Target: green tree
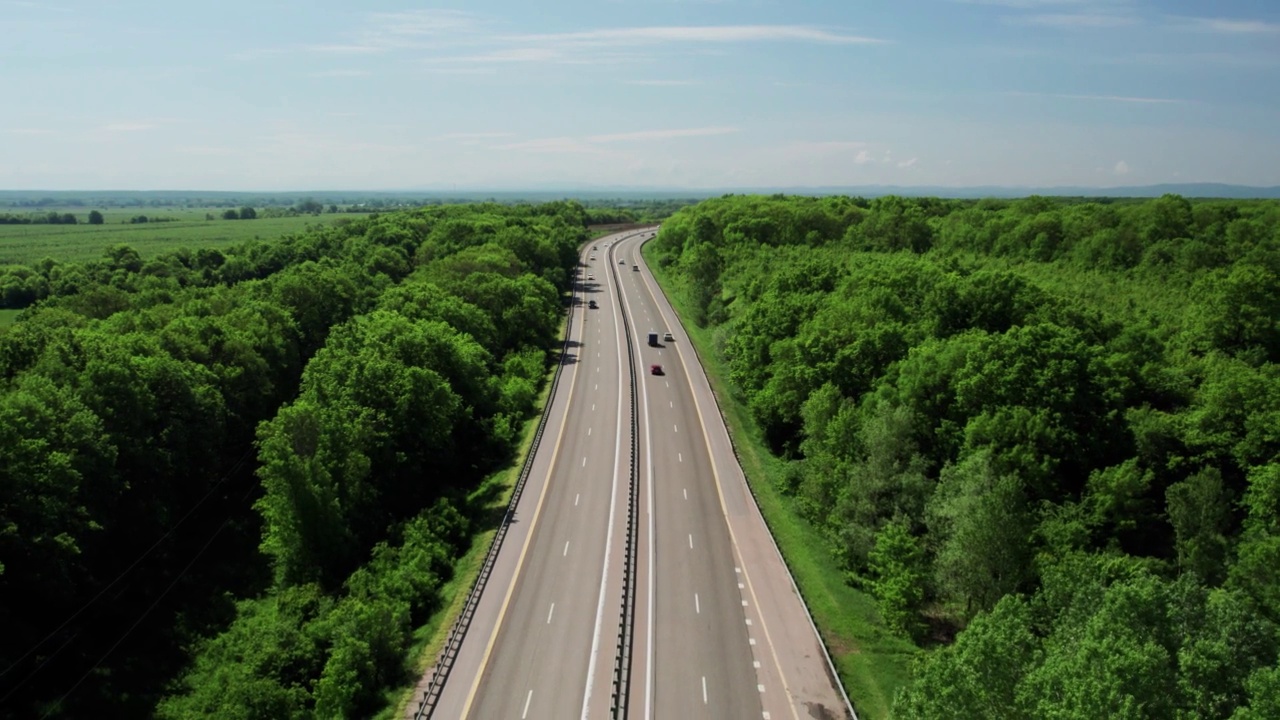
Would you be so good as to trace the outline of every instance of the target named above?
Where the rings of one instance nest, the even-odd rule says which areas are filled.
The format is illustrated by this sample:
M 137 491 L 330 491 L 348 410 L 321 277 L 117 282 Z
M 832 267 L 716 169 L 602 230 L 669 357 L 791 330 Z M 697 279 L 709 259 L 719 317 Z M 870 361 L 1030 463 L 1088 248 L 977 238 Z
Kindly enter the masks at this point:
M 1231 720 L 1267 720 L 1280 716 L 1280 668 L 1272 667 L 1257 670 L 1247 680 L 1248 706 L 1239 707 L 1231 716 Z
M 1170 605 L 1173 600 L 1167 586 L 1154 577 L 1146 576 L 1109 587 L 1096 610 L 1070 631 L 1060 630 L 1044 643 L 1044 657 L 1038 666 L 1029 672 L 1018 690 L 1018 702 L 1033 717 L 1054 720 L 1083 720 L 1087 718 L 1125 718 L 1138 719 L 1173 717 L 1178 697 L 1176 660 L 1171 649 Z
M 1206 582 L 1215 583 L 1223 576 L 1227 549 L 1225 533 L 1229 519 L 1230 508 L 1224 495 L 1221 472 L 1214 468 L 1206 468 L 1184 481 L 1171 485 L 1166 492 L 1168 518 L 1175 532 L 1178 567 L 1184 572 L 1194 572 Z
M 980 613 L 951 646 L 941 648 L 934 652 L 917 656 L 912 683 L 899 690 L 893 706 L 893 717 L 902 720 L 948 720 L 952 718 L 1001 718 L 1009 720 L 1037 717 L 1025 710 L 1018 698 L 1018 689 L 1025 675 L 1034 668 L 1038 642 L 1033 631 L 1031 610 L 1026 601 L 1017 596 L 1006 596 L 988 613 Z
M 994 607 L 1001 597 L 1016 590 L 1029 576 L 1031 558 L 1029 544 L 1032 521 L 1023 484 L 1016 476 L 999 474 L 993 466 L 989 452 L 977 452 L 943 469 L 935 495 L 929 500 L 928 519 L 930 534 L 936 547 L 935 573 L 940 590 L 947 599 L 961 603 L 967 614 Z
M 910 636 L 916 636 L 920 630 L 917 614 L 923 604 L 926 575 L 923 551 L 917 538 L 913 536 L 907 520 L 901 516 L 885 524 L 876 535 L 875 545 L 870 554 L 871 590 L 877 601 L 880 614 L 886 625 L 894 631 Z
M 93 210 L 88 213 L 88 223 L 92 225 L 100 225 L 104 223 L 104 216 L 99 210 Z

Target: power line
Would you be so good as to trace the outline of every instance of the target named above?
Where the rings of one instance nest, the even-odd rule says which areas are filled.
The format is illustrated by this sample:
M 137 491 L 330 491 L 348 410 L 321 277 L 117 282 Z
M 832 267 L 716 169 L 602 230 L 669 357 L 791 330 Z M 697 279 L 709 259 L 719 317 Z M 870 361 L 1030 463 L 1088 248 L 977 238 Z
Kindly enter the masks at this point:
M 213 494 L 220 487 L 241 467 L 253 449 L 251 445 L 225 475 L 216 482 L 193 507 L 126 568 L 76 611 L 0 673 L 0 679 L 7 675 L 93 605 L 150 555 L 204 504 Z M 47 660 L 34 671 L 25 677 L 5 697 L 5 699 L 24 684 L 47 664 Z M 63 649 L 64 645 L 55 654 Z
M 128 629 L 77 681 L 68 691 L 61 696 L 41 718 L 42 720 L 60 708 L 63 702 L 114 652 L 149 615 L 172 590 L 210 546 L 230 522 L 231 518 L 227 517 L 196 554 L 179 573 Z M 243 499 L 247 499 L 252 490 L 245 493 Z

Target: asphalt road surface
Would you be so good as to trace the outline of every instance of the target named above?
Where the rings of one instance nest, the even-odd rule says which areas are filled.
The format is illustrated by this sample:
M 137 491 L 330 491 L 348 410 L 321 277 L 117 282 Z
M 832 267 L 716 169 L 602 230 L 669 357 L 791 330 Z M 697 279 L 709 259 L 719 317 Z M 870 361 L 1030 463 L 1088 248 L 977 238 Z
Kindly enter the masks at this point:
M 583 251 L 570 345 L 546 431 L 498 561 L 432 716 L 436 718 L 609 718 L 621 599 L 626 507 L 630 479 L 631 413 L 623 308 L 632 324 L 638 398 L 639 498 L 635 624 L 628 718 L 842 718 L 850 716 L 842 691 L 832 682 L 827 657 L 746 486 L 705 376 L 674 315 L 641 261 L 638 245 L 651 233 L 629 231 L 599 239 Z M 647 345 L 648 332 L 658 332 L 659 346 Z M 662 364 L 662 375 L 649 373 L 654 364 Z

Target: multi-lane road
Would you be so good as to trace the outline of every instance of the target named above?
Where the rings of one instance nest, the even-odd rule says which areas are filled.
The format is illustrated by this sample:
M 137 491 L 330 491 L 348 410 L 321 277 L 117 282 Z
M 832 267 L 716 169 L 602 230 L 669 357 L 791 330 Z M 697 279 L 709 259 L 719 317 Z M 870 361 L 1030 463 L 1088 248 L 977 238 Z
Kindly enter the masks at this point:
M 638 247 L 654 233 L 645 229 L 603 237 L 584 249 L 560 381 L 548 407 L 547 425 L 491 575 L 430 715 L 435 718 L 607 718 L 619 703 L 629 718 L 844 718 L 852 714 L 815 631 L 744 482 L 706 377 L 676 318 L 641 259 Z M 622 699 L 615 698 L 615 674 L 621 661 L 627 676 Z M 624 606 L 624 576 L 631 566 L 631 605 Z M 625 638 L 625 659 L 618 658 L 620 628 Z M 658 346 L 647 344 L 649 332 L 658 332 Z M 626 549 L 634 547 L 634 563 L 627 563 Z

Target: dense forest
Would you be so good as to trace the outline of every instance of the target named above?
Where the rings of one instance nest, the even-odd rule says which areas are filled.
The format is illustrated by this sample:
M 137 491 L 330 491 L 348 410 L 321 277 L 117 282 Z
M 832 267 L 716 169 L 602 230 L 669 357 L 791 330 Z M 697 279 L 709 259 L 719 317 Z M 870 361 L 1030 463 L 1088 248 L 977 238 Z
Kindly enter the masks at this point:
M 666 222 L 649 253 L 675 280 L 730 369 L 732 388 L 747 404 L 773 452 L 789 461 L 781 488 L 796 510 L 821 530 L 850 583 L 875 596 L 884 624 L 925 648 L 893 705 L 895 718 L 1229 718 L 1243 720 L 1280 717 L 1280 672 L 1277 668 L 1280 577 L 1280 202 L 1195 201 L 1169 195 L 1149 201 L 874 199 L 728 196 L 682 210 Z
M 126 246 L 86 265 L 45 261 L 24 271 L 43 285 L 17 323 L 0 337 L 0 644 L 0 717 L 357 717 L 378 711 L 386 688 L 405 685 L 410 634 L 439 604 L 439 589 L 484 518 L 467 501 L 483 477 L 508 462 L 547 369 L 588 216 L 580 203 L 449 206 L 378 215 L 324 227 L 272 243 L 250 242 L 225 251 L 185 250 L 145 260 Z

